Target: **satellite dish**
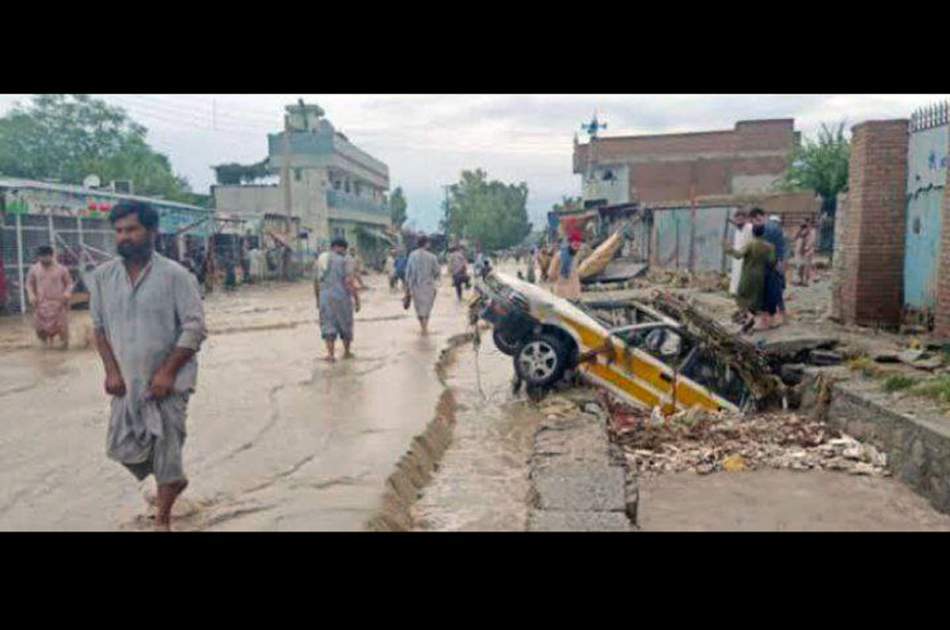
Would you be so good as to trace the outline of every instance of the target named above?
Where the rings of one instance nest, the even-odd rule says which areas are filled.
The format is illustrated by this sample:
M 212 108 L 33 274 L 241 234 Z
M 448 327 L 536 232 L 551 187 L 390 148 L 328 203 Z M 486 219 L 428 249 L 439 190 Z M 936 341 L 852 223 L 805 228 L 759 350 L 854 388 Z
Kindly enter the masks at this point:
M 100 178 L 96 175 L 88 175 L 83 181 L 83 188 L 97 188 L 101 186 Z

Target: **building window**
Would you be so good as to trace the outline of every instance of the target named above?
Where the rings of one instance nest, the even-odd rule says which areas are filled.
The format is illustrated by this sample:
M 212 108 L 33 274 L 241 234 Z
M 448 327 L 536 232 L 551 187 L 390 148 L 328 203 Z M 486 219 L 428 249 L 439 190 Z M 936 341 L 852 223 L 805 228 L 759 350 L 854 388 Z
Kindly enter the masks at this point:
M 297 168 L 295 169 L 294 170 L 294 177 L 295 181 L 301 181 L 301 169 Z
M 337 180 L 333 182 L 333 188 L 336 190 L 340 190 L 341 186 L 341 181 L 339 180 Z
M 346 193 L 350 193 L 351 191 L 350 181 L 348 180 L 346 180 L 345 185 L 345 191 Z

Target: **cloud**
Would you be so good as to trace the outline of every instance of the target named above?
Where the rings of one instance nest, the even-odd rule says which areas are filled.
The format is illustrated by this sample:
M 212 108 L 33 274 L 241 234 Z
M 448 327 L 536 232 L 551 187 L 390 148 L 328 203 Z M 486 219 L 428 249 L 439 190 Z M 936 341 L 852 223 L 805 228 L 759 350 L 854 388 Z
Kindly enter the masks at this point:
M 455 181 L 462 169 L 484 168 L 491 178 L 512 182 L 525 181 L 529 184 L 529 211 L 533 221 L 540 222 L 551 205 L 563 195 L 579 195 L 580 182 L 571 170 L 572 138 L 596 109 L 600 118 L 609 124 L 605 135 L 650 134 L 732 128 L 737 120 L 784 117 L 796 118 L 796 128 L 811 135 L 825 122 L 847 121 L 849 126 L 868 119 L 908 117 L 915 108 L 949 98 L 945 95 L 613 95 L 503 95 L 499 94 L 435 95 L 265 94 L 137 95 L 100 95 L 106 100 L 124 107 L 149 129 L 149 142 L 168 155 L 176 171 L 186 176 L 198 192 L 207 191 L 214 178 L 210 165 L 228 161 L 249 162 L 266 157 L 266 134 L 281 128 L 284 106 L 300 99 L 323 106 L 329 120 L 353 142 L 389 165 L 392 185 L 402 185 L 409 201 L 409 214 L 422 227 L 434 230 L 441 214 L 442 185 Z M 28 101 L 29 95 L 0 95 L 0 113 L 6 112 L 14 100 Z

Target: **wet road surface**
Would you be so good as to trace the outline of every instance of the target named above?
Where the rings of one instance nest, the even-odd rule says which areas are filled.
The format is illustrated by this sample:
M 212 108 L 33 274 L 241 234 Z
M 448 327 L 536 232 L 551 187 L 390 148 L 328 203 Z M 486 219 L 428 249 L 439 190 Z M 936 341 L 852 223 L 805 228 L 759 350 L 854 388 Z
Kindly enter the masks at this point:
M 541 416 L 534 405 L 523 396 L 511 393 L 512 359 L 496 350 L 489 331 L 482 331 L 482 344 L 476 356 L 471 343 L 456 350 L 456 359 L 446 371 L 446 382 L 453 390 L 457 403 L 452 440 L 433 478 L 411 511 L 418 531 L 525 531 L 528 517 L 527 499 L 530 488 L 528 461 L 531 455 L 534 434 Z
M 414 435 L 430 420 L 442 389 L 433 366 L 447 338 L 466 329 L 466 314 L 443 277 L 427 337 L 422 337 L 413 310 L 403 311 L 399 292 L 390 292 L 381 276 L 371 276 L 356 321 L 355 360 L 323 363 L 324 348 L 315 319 L 314 295 L 310 283 L 261 286 L 208 296 L 205 306 L 210 335 L 199 355 L 199 382 L 189 406 L 185 467 L 192 483 L 176 507 L 176 529 L 239 530 L 360 530 L 377 508 L 385 480 Z M 135 529 L 148 528 L 143 491 L 155 487 L 151 479 L 139 484 L 124 468 L 104 456 L 109 400 L 102 390 L 103 368 L 92 348 L 47 352 L 33 345 L 20 318 L 5 318 L 0 324 L 0 410 L 0 530 L 54 531 Z M 72 312 L 73 336 L 79 346 L 89 325 L 87 312 Z
M 737 473 L 719 473 L 703 476 L 690 473 L 678 473 L 640 480 L 640 499 L 638 513 L 638 524 L 643 531 L 950 531 L 950 515 L 938 513 L 925 499 L 894 479 L 865 477 L 826 471 L 806 471 L 763 470 Z

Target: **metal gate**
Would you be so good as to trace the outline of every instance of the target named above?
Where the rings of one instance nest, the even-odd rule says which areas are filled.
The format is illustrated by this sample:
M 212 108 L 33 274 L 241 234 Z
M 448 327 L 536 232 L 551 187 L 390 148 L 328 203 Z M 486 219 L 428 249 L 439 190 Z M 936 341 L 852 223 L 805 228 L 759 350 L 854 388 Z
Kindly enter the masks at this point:
M 947 176 L 948 146 L 950 139 L 950 104 L 945 103 L 914 112 L 911 118 L 908 151 L 907 208 L 904 272 L 904 306 L 909 309 L 924 312 L 932 312 L 936 304 L 938 269 L 939 265 L 942 223 L 942 205 Z
M 114 232 L 107 219 L 4 213 L 0 222 L 0 248 L 7 289 L 7 312 L 25 312 L 25 281 L 30 267 L 35 261 L 35 253 L 38 246 L 47 245 L 53 246 L 58 262 L 68 267 L 74 279 L 80 279 L 88 266 L 109 258 L 114 250 Z

